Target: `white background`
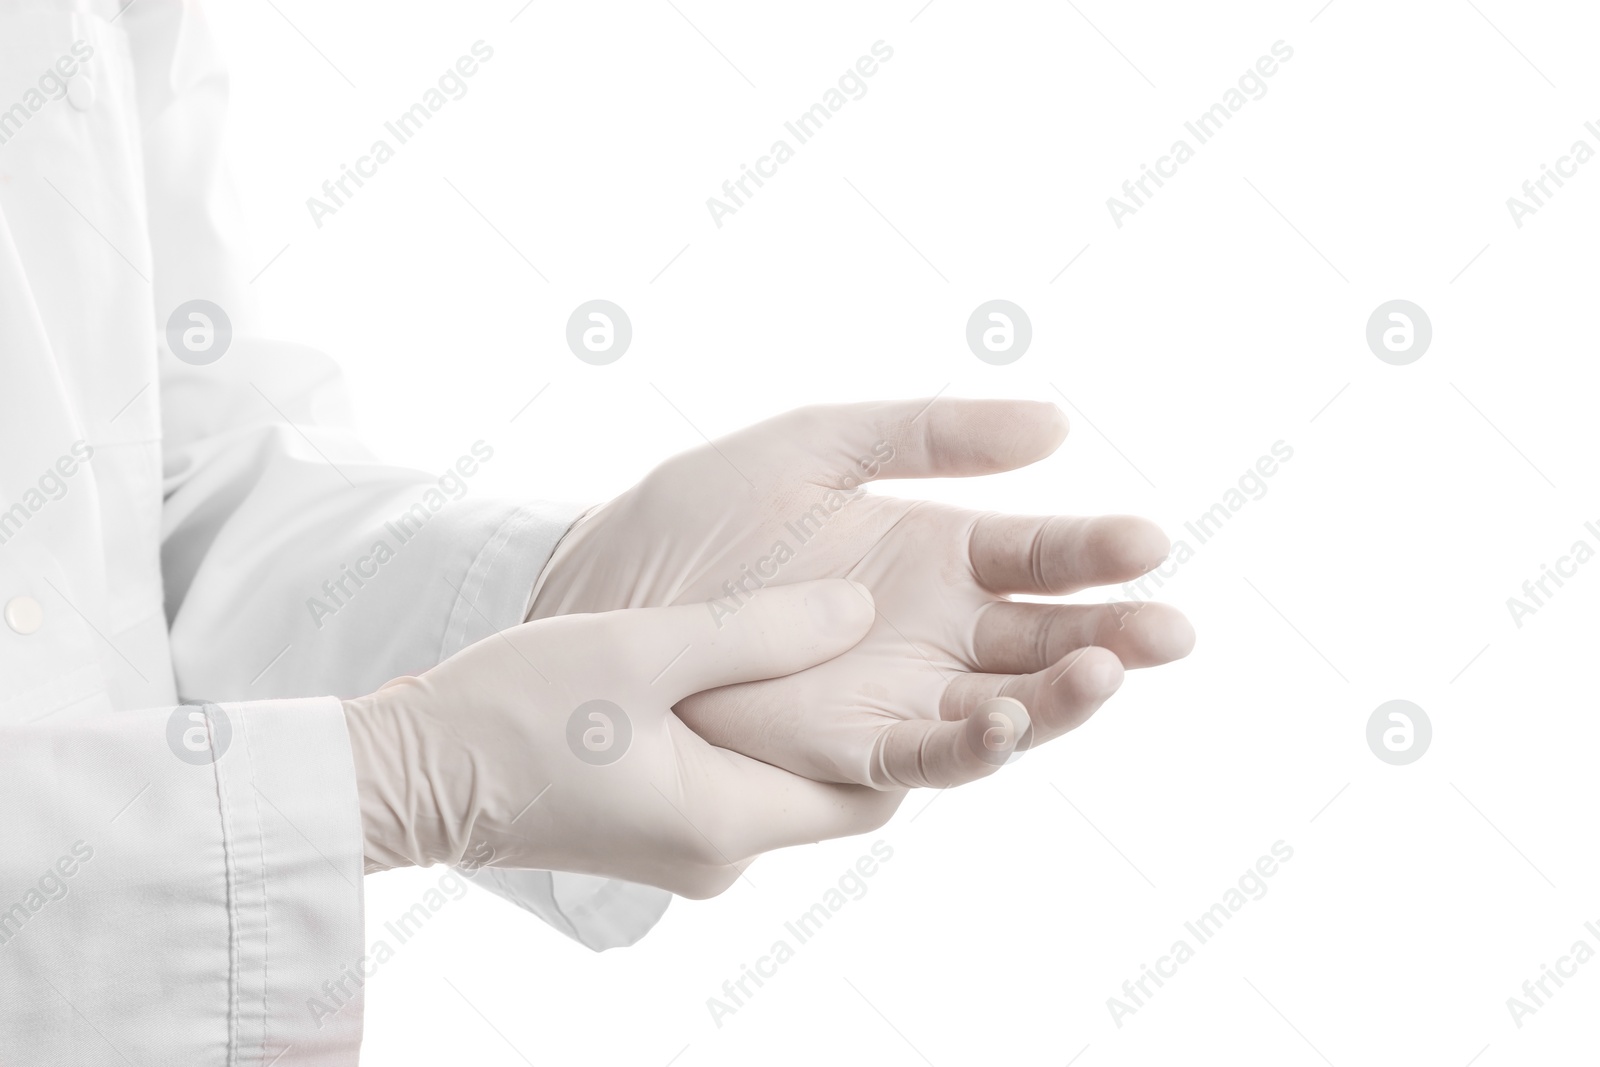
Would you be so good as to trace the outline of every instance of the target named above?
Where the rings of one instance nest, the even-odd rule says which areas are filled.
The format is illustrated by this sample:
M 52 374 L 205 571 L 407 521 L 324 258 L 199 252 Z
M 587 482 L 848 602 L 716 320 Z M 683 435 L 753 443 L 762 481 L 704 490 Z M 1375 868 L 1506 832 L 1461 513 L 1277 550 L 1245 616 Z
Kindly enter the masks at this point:
M 231 153 L 265 270 L 255 284 L 279 333 L 333 351 L 346 367 L 372 443 L 390 459 L 440 470 L 481 437 L 498 449 L 472 492 L 600 501 L 671 453 L 798 404 L 933 394 L 1031 397 L 1062 402 L 1075 427 L 1064 449 L 1037 468 L 983 481 L 885 487 L 997 510 L 1150 514 L 1176 538 L 1281 439 L 1295 456 L 1161 592 L 1194 620 L 1199 644 L 1187 662 L 1135 676 L 1088 726 L 989 780 L 948 795 L 916 794 L 881 833 L 767 857 L 720 900 L 678 903 L 636 948 L 594 956 L 478 889 L 451 903 L 368 984 L 366 1063 L 883 1064 L 1546 1064 L 1592 1057 L 1600 962 L 1588 964 L 1518 1029 L 1505 1002 L 1600 920 L 1593 657 L 1600 563 L 1590 564 L 1518 629 L 1505 602 L 1600 519 L 1593 472 L 1595 231 L 1600 160 L 1588 165 L 1519 230 L 1504 203 L 1600 119 L 1594 13 L 1581 5 L 1483 1 L 1182 4 L 736 3 L 326 3 L 244 0 L 214 13 L 235 73 Z M 304 204 L 481 38 L 495 58 L 320 230 Z M 856 900 L 719 1029 L 705 1006 L 881 837 L 895 852 Z M 1105 203 L 1281 39 L 1294 57 L 1144 208 L 1115 227 Z M 720 230 L 704 204 L 881 39 L 894 58 Z M 1281 839 L 1295 854 L 1226 928 L 1119 1029 L 1106 1003 Z M 563 344 L 567 315 L 595 296 L 628 309 L 634 346 L 611 367 L 584 365 Z M 1432 717 L 1433 746 L 1417 764 L 1392 768 L 1366 748 L 1367 716 L 1391 698 L 1415 700 Z M 1368 314 L 1392 298 L 1415 300 L 1432 317 L 1433 346 L 1409 367 L 1380 363 L 1364 342 Z M 1001 296 L 1032 316 L 1033 348 L 1009 367 L 981 364 L 963 341 L 972 308 Z M 436 869 L 367 879 L 370 936 L 438 879 Z

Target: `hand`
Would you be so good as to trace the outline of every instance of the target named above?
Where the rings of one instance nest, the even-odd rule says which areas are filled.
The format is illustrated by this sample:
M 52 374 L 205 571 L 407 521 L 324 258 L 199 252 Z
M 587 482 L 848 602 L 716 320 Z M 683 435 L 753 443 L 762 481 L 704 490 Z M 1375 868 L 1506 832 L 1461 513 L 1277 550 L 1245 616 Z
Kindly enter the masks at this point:
M 1153 523 L 1135 517 L 1028 517 L 975 512 L 938 504 L 870 495 L 859 486 L 873 479 L 976 476 L 1014 469 L 1050 456 L 1067 434 L 1066 419 L 1055 406 L 1037 402 L 946 399 L 803 408 L 667 460 L 635 487 L 584 516 L 559 544 L 537 587 L 529 618 L 630 607 L 708 602 L 723 626 L 742 617 L 754 589 L 812 579 L 850 577 L 869 588 L 878 611 L 866 638 L 846 654 L 799 674 L 698 694 L 675 706 L 680 718 L 711 743 L 822 781 L 865 784 L 879 789 L 960 784 L 991 772 L 994 754 L 969 743 L 967 718 L 988 698 L 1020 700 L 1032 722 L 1027 747 L 1081 725 L 1120 685 L 1124 667 L 1149 667 L 1183 657 L 1193 645 L 1193 631 L 1180 612 L 1161 604 L 1057 605 L 1011 602 L 1009 594 L 1057 595 L 1134 579 L 1161 562 L 1169 541 Z
M 850 582 L 825 580 L 766 590 L 720 627 L 705 604 L 569 616 L 522 625 L 476 643 L 420 676 L 397 679 L 370 696 L 345 702 L 360 797 L 368 870 L 437 863 L 552 869 L 621 878 L 697 898 L 722 892 L 756 854 L 782 846 L 865 832 L 886 822 L 899 798 L 858 787 L 818 783 L 709 744 L 670 713 L 672 705 L 701 690 L 784 675 L 827 661 L 855 644 L 872 625 L 871 597 Z

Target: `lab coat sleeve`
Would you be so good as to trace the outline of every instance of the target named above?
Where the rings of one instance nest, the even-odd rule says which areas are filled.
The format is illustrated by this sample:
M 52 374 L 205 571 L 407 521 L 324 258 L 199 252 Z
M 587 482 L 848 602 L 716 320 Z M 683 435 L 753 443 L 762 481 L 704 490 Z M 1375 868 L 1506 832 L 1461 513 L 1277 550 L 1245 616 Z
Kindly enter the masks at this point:
M 251 427 L 248 393 L 207 392 L 207 403 L 181 405 L 208 420 L 223 410 L 223 422 L 179 452 L 169 477 L 164 564 L 172 622 L 173 656 L 180 692 L 190 699 L 236 699 L 330 691 L 347 697 L 370 692 L 392 677 L 420 672 L 475 642 L 523 621 L 537 575 L 580 509 L 573 506 L 448 498 L 434 476 L 374 463 L 351 434 L 316 411 L 320 402 L 337 405 L 337 377 L 316 352 L 265 343 L 238 353 L 255 381 L 271 383 L 281 399 Z M 470 873 L 483 885 L 596 951 L 631 944 L 658 922 L 671 897 L 660 889 L 575 874 L 487 869 Z M 309 376 L 299 384 L 285 378 L 297 366 Z M 225 410 L 236 399 L 245 410 Z
M 349 407 L 336 365 L 313 349 L 264 338 L 254 313 L 249 280 L 261 263 L 242 264 L 240 216 L 222 165 L 221 135 L 228 83 L 199 5 L 185 0 L 144 0 L 121 16 L 136 71 L 150 227 L 155 319 L 159 328 L 182 303 L 201 298 L 223 307 L 232 324 L 232 342 L 220 358 L 203 366 L 181 360 L 159 339 L 164 472 L 162 567 L 175 677 L 182 697 L 208 700 L 365 694 L 393 677 L 423 671 L 464 646 L 522 621 L 538 573 L 580 508 L 484 499 L 472 491 L 472 479 L 494 456 L 489 441 L 468 442 L 437 471 L 423 473 L 380 463 L 351 429 Z M 499 875 L 487 884 L 597 950 L 633 942 L 654 924 L 670 897 L 658 889 L 529 871 Z
M 0 849 L 0 1063 L 26 1065 L 245 1064 L 284 1067 L 355 1067 L 360 1038 L 363 953 L 362 839 L 349 742 L 339 701 L 324 699 L 223 704 L 220 714 L 191 721 L 198 709 L 66 710 L 26 723 L 0 723 L 0 811 L 6 814 L 5 848 Z

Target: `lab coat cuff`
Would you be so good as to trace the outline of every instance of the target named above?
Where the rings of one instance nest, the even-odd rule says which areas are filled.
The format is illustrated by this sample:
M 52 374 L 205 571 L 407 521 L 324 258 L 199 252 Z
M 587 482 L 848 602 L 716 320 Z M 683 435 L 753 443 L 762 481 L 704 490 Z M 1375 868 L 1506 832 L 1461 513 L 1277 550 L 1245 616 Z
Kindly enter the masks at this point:
M 285 1067 L 353 1067 L 361 1035 L 363 986 L 371 965 L 363 951 L 363 841 L 354 767 L 341 702 L 331 698 L 222 703 L 227 725 L 211 728 L 223 839 L 235 992 L 231 999 L 236 1049 L 261 1052 L 259 1063 Z
M 665 890 L 622 880 L 564 872 L 485 867 L 461 871 L 479 886 L 529 912 L 573 940 L 596 952 L 633 945 L 651 930 L 662 917 L 673 897 Z
M 445 631 L 440 661 L 478 641 L 523 622 L 531 605 L 534 587 L 560 539 L 587 509 L 586 504 L 541 503 L 509 505 L 463 575 Z

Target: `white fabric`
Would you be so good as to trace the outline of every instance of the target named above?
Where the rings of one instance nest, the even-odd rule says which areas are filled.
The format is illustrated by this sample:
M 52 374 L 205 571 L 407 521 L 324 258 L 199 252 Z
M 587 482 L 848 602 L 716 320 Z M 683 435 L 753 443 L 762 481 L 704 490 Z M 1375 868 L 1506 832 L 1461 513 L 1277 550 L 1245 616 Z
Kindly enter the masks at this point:
M 347 1011 L 316 1017 L 306 1003 L 363 954 L 360 833 L 346 730 L 337 700 L 267 701 L 223 706 L 233 738 L 216 763 L 185 764 L 167 746 L 168 707 L 113 710 L 102 693 L 52 712 L 0 722 L 0 809 L 5 819 L 5 849 L 0 852 L 0 1062 L 36 1067 L 139 1063 L 226 1064 L 354 1065 L 361 1029 L 359 989 L 351 985 Z M 95 638 L 79 629 L 52 641 L 54 650 L 93 662 Z M 56 627 L 52 614 L 31 642 Z M 6 642 L 7 678 L 16 642 Z
M 0 858 L 0 914 L 18 902 L 28 917 L 0 948 L 0 1063 L 356 1063 L 360 991 L 335 1020 L 312 1020 L 305 1002 L 361 954 L 361 839 L 348 741 L 336 696 L 355 696 L 523 618 L 532 583 L 576 511 L 467 499 L 445 506 L 333 615 L 314 620 L 305 603 L 371 547 L 386 522 L 424 498 L 439 476 L 376 464 L 343 425 L 346 408 L 336 369 L 317 352 L 260 338 L 250 307 L 233 206 L 217 161 L 227 86 L 196 4 L 141 0 L 119 15 L 114 4 L 35 2 L 0 6 L 0 814 L 7 826 Z M 523 871 L 498 888 L 595 948 L 631 942 L 659 916 L 666 894 L 639 888 Z M 233 345 L 218 363 L 194 367 L 171 356 L 161 335 L 172 308 L 197 297 L 216 302 L 233 320 Z M 232 740 L 214 763 L 186 763 L 168 743 L 167 724 L 179 699 L 225 702 Z M 72 859 L 80 840 L 93 858 Z

